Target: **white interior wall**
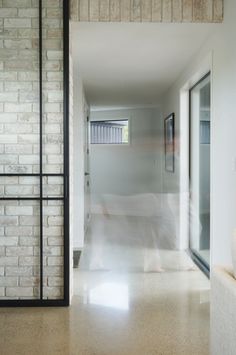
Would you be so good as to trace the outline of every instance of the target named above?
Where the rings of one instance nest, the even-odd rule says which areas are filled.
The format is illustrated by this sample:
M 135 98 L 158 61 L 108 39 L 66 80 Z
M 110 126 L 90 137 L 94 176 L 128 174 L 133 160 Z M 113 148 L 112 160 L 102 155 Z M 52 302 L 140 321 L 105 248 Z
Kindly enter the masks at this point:
M 73 154 L 70 154 L 69 158 L 70 160 L 69 165 L 70 175 L 69 180 L 70 188 L 69 193 L 70 193 L 69 197 L 70 213 L 70 227 L 69 232 L 71 237 L 70 240 L 70 302 L 71 304 L 73 293 L 73 239 L 74 235 L 73 226 L 74 221 L 73 220 L 73 205 L 74 201 L 73 194 L 73 190 L 74 186 L 73 181 L 73 167 L 74 163 L 73 158 Z M 73 127 L 74 107 L 73 109 L 74 104 L 73 93 L 74 95 L 73 84 L 74 86 L 73 73 L 73 63 L 72 52 L 71 41 L 70 44 L 69 67 L 69 87 L 70 91 L 69 102 L 69 150 L 73 152 Z
M 235 36 L 236 26 L 235 22 L 236 14 L 236 2 L 233 0 L 227 0 L 225 3 L 225 17 L 224 22 L 221 26 L 206 42 L 197 55 L 193 59 L 185 71 L 165 95 L 163 99 L 163 106 L 164 116 L 168 115 L 172 111 L 176 113 L 176 133 L 178 142 L 180 130 L 180 92 L 184 93 L 195 80 L 195 82 L 210 69 L 212 70 L 212 111 L 211 146 L 211 264 L 231 264 L 231 237 L 236 225 L 235 211 L 236 209 L 236 163 L 236 141 L 235 137 L 236 123 L 235 116 L 236 88 L 236 55 Z M 164 191 L 179 191 L 180 181 L 180 165 L 177 158 L 176 170 L 175 174 L 170 174 L 163 172 L 163 187 Z
M 84 92 L 83 84 L 81 78 L 79 70 L 78 64 L 76 61 L 73 66 L 73 108 L 74 112 L 73 117 L 73 153 L 71 152 L 73 155 L 73 187 L 73 249 L 79 249 L 83 248 L 84 242 L 84 174 L 85 170 L 84 163 L 84 125 L 86 121 L 87 112 L 87 104 Z
M 93 198 L 104 193 L 123 195 L 128 195 L 152 192 L 155 193 L 161 192 L 162 188 L 161 173 L 161 163 L 162 145 L 160 133 L 161 131 L 160 110 L 157 108 L 138 108 L 134 109 L 126 109 L 99 111 L 91 111 L 90 120 L 99 120 L 129 118 L 130 142 L 128 145 L 91 145 L 91 158 L 90 163 L 91 185 L 91 191 Z

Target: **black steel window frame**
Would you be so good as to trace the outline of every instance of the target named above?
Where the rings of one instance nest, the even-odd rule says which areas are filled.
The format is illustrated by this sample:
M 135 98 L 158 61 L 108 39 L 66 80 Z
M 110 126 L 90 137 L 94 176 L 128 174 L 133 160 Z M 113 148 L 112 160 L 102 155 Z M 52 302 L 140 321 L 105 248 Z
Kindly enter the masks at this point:
M 40 207 L 40 296 L 38 299 L 26 300 L 22 299 L 16 300 L 0 300 L 0 307 L 62 307 L 69 306 L 70 300 L 70 256 L 69 215 L 69 19 L 70 9 L 68 0 L 63 0 L 63 86 L 63 105 L 64 153 L 64 170 L 63 174 L 44 174 L 43 171 L 43 89 L 43 66 L 42 61 L 43 41 L 42 28 L 43 30 L 42 17 L 42 0 L 39 0 L 39 124 L 40 164 L 39 162 L 40 170 L 39 174 L 0 174 L 0 177 L 22 176 L 27 177 L 27 176 L 32 177 L 32 176 L 39 177 L 39 182 L 40 190 L 39 197 L 0 197 L 0 201 L 8 201 L 12 200 L 21 201 L 27 200 L 32 201 L 39 201 Z M 64 202 L 64 276 L 64 295 L 63 299 L 43 299 L 43 201 L 60 200 Z M 63 178 L 64 188 L 63 197 L 43 197 L 43 177 L 48 177 L 50 176 L 60 176 Z
M 191 94 L 194 89 L 202 82 L 211 75 L 211 71 L 209 71 L 197 82 L 189 89 L 189 185 L 191 189 L 191 166 L 192 168 L 191 161 L 191 149 L 192 145 L 191 144 L 191 131 L 192 125 L 191 126 L 192 113 L 191 115 L 192 109 L 192 105 Z M 191 236 L 191 226 L 189 222 L 189 245 L 188 252 L 190 256 L 193 261 L 203 272 L 209 279 L 210 275 L 210 267 L 208 263 L 193 249 L 191 248 L 191 244 L 190 240 Z M 189 207 L 190 209 L 190 205 L 189 203 Z M 189 215 L 190 217 L 190 212 Z

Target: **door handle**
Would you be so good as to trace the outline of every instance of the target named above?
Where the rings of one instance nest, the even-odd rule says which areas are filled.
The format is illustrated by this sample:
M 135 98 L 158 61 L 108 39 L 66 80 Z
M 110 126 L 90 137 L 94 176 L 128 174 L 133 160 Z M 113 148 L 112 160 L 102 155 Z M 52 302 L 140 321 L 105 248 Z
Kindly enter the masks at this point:
M 86 171 L 84 175 L 86 176 L 88 176 L 91 175 L 87 172 Z

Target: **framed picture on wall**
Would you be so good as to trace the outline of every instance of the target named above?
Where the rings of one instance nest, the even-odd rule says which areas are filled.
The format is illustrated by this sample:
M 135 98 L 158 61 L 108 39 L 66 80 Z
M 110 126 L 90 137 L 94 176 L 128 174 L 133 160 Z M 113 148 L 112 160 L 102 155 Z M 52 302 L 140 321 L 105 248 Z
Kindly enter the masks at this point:
M 165 170 L 168 172 L 172 172 L 172 174 L 175 170 L 175 160 L 174 156 L 175 152 L 175 145 L 174 141 L 175 137 L 175 117 L 174 113 L 172 113 L 167 117 L 165 118 L 164 123 L 164 135 L 165 155 Z

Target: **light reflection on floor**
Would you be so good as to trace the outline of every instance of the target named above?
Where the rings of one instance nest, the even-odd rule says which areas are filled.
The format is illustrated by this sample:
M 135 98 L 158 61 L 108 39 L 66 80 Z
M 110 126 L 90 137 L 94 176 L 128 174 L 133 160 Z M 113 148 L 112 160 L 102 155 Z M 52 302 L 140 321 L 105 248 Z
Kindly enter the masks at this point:
M 210 287 L 209 280 L 197 269 L 190 271 L 175 271 L 159 273 L 100 271 L 81 271 L 77 269 L 74 273 L 74 295 L 72 309 L 72 321 L 82 323 L 76 331 L 78 337 L 83 337 L 82 346 L 94 349 L 90 352 L 81 352 L 81 354 L 124 355 L 204 355 L 209 355 L 209 291 Z M 86 329 L 96 337 L 91 339 L 86 336 Z
M 86 315 L 86 328 L 89 324 L 92 334 L 98 334 L 98 338 L 89 340 L 84 339 L 85 344 L 94 350 L 83 354 L 124 355 L 209 355 L 209 281 L 194 265 L 186 252 L 170 248 L 173 243 L 165 242 L 165 238 L 171 238 L 171 229 L 166 228 L 161 234 L 157 229 L 154 235 L 151 227 L 143 224 L 144 220 L 125 216 L 96 216 L 86 242 L 79 269 L 74 270 L 74 293 L 73 304 L 80 308 L 75 314 L 79 318 L 81 312 Z
M 128 310 L 129 308 L 129 294 L 128 285 L 119 283 L 111 282 L 110 283 L 106 282 L 107 283 L 103 283 L 96 287 L 92 288 L 89 292 L 87 300 L 89 304 L 103 306 L 121 310 Z
M 80 271 L 78 269 L 74 271 L 74 296 L 70 308 L 36 308 L 0 309 L 0 354 L 9 355 L 15 354 L 20 355 L 143 355 L 209 355 L 209 281 L 199 270 L 191 271 L 172 271 L 160 273 L 96 271 Z

